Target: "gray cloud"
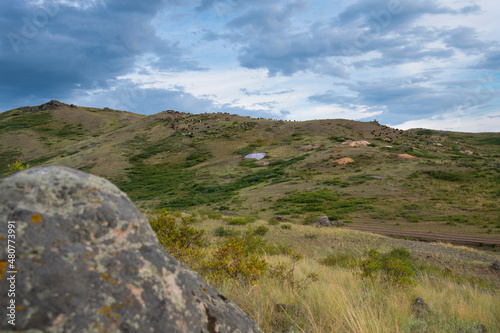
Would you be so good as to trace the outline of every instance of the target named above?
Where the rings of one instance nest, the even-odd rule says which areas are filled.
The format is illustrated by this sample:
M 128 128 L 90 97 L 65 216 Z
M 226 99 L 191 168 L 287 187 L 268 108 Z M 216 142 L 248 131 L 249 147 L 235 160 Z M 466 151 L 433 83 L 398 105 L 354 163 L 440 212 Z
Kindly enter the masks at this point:
M 7 107 L 6 102 L 27 101 L 35 104 L 52 98 L 62 98 L 69 95 L 75 90 L 88 89 L 104 86 L 106 81 L 132 71 L 138 58 L 146 54 L 154 54 L 158 59 L 152 65 L 158 68 L 174 70 L 201 70 L 195 62 L 186 57 L 186 52 L 173 43 L 159 38 L 150 23 L 158 11 L 168 6 L 173 6 L 173 1 L 154 0 L 145 2 L 113 0 L 107 0 L 87 8 L 66 5 L 50 1 L 38 6 L 28 1 L 8 1 L 3 5 L 0 31 L 5 32 L 0 35 L 0 100 L 4 101 L 2 107 Z
M 426 73 L 422 75 L 387 79 L 383 78 L 367 81 L 349 82 L 344 85 L 354 94 L 347 96 L 338 95 L 331 90 L 319 94 L 313 95 L 308 98 L 310 102 L 328 105 L 336 104 L 348 107 L 350 103 L 370 106 L 385 107 L 386 111 L 378 118 L 384 122 L 390 124 L 401 123 L 408 120 L 420 119 L 458 110 L 462 107 L 469 108 L 470 112 L 474 108 L 483 108 L 488 107 L 489 103 L 500 97 L 500 90 L 495 90 L 492 85 L 496 78 L 489 76 L 473 79 L 441 82 L 436 80 L 435 73 Z
M 302 12 L 307 6 L 303 1 L 274 10 L 264 8 L 250 10 L 227 23 L 227 27 L 243 35 L 237 39 L 241 45 L 238 60 L 242 66 L 253 69 L 266 68 L 271 76 L 281 74 L 290 76 L 301 71 L 309 71 L 320 74 L 343 78 L 350 78 L 349 67 L 344 59 L 351 63 L 353 58 L 362 56 L 372 51 L 377 51 L 382 55 L 378 58 L 368 61 L 364 60 L 354 61 L 354 67 L 379 67 L 435 59 L 445 59 L 453 57 L 457 48 L 471 52 L 480 52 L 489 46 L 489 43 L 479 40 L 476 32 L 473 28 L 465 27 L 441 31 L 435 28 L 425 28 L 414 25 L 423 16 L 447 14 L 460 15 L 477 13 L 481 8 L 476 5 L 455 10 L 431 0 L 403 1 L 393 0 L 362 0 L 348 7 L 328 22 L 315 22 L 310 25 L 307 31 L 293 32 L 289 28 L 292 15 Z M 427 46 L 441 39 L 446 47 Z

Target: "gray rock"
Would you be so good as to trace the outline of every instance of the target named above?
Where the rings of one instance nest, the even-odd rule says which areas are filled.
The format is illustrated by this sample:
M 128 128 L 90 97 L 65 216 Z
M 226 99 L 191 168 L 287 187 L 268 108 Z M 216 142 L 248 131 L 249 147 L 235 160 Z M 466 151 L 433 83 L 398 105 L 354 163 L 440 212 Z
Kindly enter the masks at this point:
M 0 261 L 9 265 L 7 247 L 8 221 L 15 221 L 15 262 L 16 273 L 8 273 L 14 269 L 7 266 L 5 276 L 0 281 L 1 322 L 0 330 L 13 329 L 6 319 L 7 304 L 14 298 L 16 308 L 15 331 L 34 332 L 39 331 L 52 332 L 261 332 L 259 328 L 242 310 L 203 281 L 199 275 L 165 253 L 147 221 L 124 193 L 106 180 L 78 171 L 61 167 L 47 167 L 24 170 L 0 182 L 0 237 Z M 15 298 L 8 297 L 9 279 L 15 275 Z
M 481 324 L 474 326 L 475 332 L 480 333 L 487 333 L 487 329 L 486 329 L 485 325 Z
M 498 271 L 500 270 L 500 261 L 496 260 L 495 260 L 492 265 L 491 267 L 495 270 Z
M 249 154 L 244 157 L 246 159 L 253 159 L 260 160 L 266 157 L 267 153 L 251 153 L 253 154 Z
M 422 317 L 429 314 L 431 311 L 429 306 L 424 302 L 422 298 L 418 297 L 417 297 L 412 307 L 412 313 L 418 318 Z
M 319 218 L 318 216 L 317 222 L 319 225 L 324 226 L 330 226 L 330 222 L 327 216 L 320 216 Z

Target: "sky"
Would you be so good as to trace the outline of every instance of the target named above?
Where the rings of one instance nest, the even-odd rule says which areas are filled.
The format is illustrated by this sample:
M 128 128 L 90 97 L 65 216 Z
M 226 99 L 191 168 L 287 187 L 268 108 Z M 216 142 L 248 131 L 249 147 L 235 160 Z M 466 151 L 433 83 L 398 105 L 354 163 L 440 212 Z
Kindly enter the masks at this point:
M 335 119 L 372 120 L 400 129 L 423 128 L 471 132 L 500 132 L 500 0 L 164 0 L 18 0 L 3 2 L 0 12 L 0 112 L 21 106 L 38 105 L 53 99 L 82 106 L 105 107 L 150 115 L 167 109 L 193 113 L 220 112 L 256 117 L 291 120 Z

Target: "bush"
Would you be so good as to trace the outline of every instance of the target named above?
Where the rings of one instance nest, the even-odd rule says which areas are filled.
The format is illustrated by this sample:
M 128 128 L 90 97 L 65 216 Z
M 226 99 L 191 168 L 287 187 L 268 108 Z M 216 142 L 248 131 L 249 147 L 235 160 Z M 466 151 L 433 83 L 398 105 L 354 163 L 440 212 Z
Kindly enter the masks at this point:
M 254 235 L 260 236 L 264 236 L 269 230 L 270 229 L 264 226 L 260 226 L 256 228 L 253 232 Z
M 250 218 L 236 217 L 230 217 L 232 218 L 227 218 L 226 221 L 228 225 L 245 225 L 249 223 L 249 222 L 253 222 Z
M 206 245 L 204 237 L 204 230 L 198 230 L 189 226 L 185 223 L 178 225 L 174 216 L 162 214 L 159 217 L 150 221 L 150 225 L 157 235 L 159 242 L 165 250 L 167 252 L 176 258 L 176 259 L 185 263 L 193 269 L 199 266 L 200 262 L 204 257 L 204 253 L 203 249 Z
M 284 224 L 280 226 L 282 229 L 287 229 L 287 230 L 291 229 L 291 225 L 287 224 Z
M 212 251 L 211 259 L 203 265 L 204 274 L 208 280 L 216 285 L 219 285 L 226 280 L 233 280 L 237 279 L 245 283 L 258 280 L 263 273 L 267 270 L 267 263 L 257 255 L 249 251 L 247 237 L 231 237 Z
M 359 266 L 361 270 L 361 277 L 373 279 L 378 272 L 382 272 L 383 274 L 382 280 L 397 286 L 406 287 L 416 284 L 413 278 L 415 273 L 411 261 L 411 256 L 408 250 L 404 248 L 396 248 L 386 254 L 380 254 L 378 251 L 371 249 L 368 254 L 368 258 L 360 263 Z
M 431 170 L 427 171 L 424 171 L 424 173 L 430 176 L 435 179 L 441 180 L 452 181 L 461 181 L 465 179 L 464 175 L 462 173 L 456 172 L 452 172 L 440 170 Z
M 231 228 L 226 229 L 224 226 L 220 226 L 214 230 L 214 235 L 220 237 L 225 237 L 236 236 L 240 233 L 239 232 Z
M 279 223 L 279 221 L 277 219 L 273 218 L 268 221 L 269 225 L 278 225 Z

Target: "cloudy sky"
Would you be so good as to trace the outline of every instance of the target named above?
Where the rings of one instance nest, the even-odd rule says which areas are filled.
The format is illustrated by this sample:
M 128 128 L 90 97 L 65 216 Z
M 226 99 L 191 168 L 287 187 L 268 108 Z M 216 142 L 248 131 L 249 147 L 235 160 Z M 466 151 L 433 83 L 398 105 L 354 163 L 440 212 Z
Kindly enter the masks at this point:
M 475 132 L 500 130 L 500 2 L 495 0 L 173 0 L 18 0 L 3 2 L 0 14 L 0 110 L 5 111 L 19 106 L 40 104 L 52 99 L 84 106 L 107 107 L 147 114 L 169 109 L 193 113 L 226 112 L 257 117 L 294 120 L 345 118 L 365 121 L 376 119 L 385 124 L 400 128 L 421 127 Z

